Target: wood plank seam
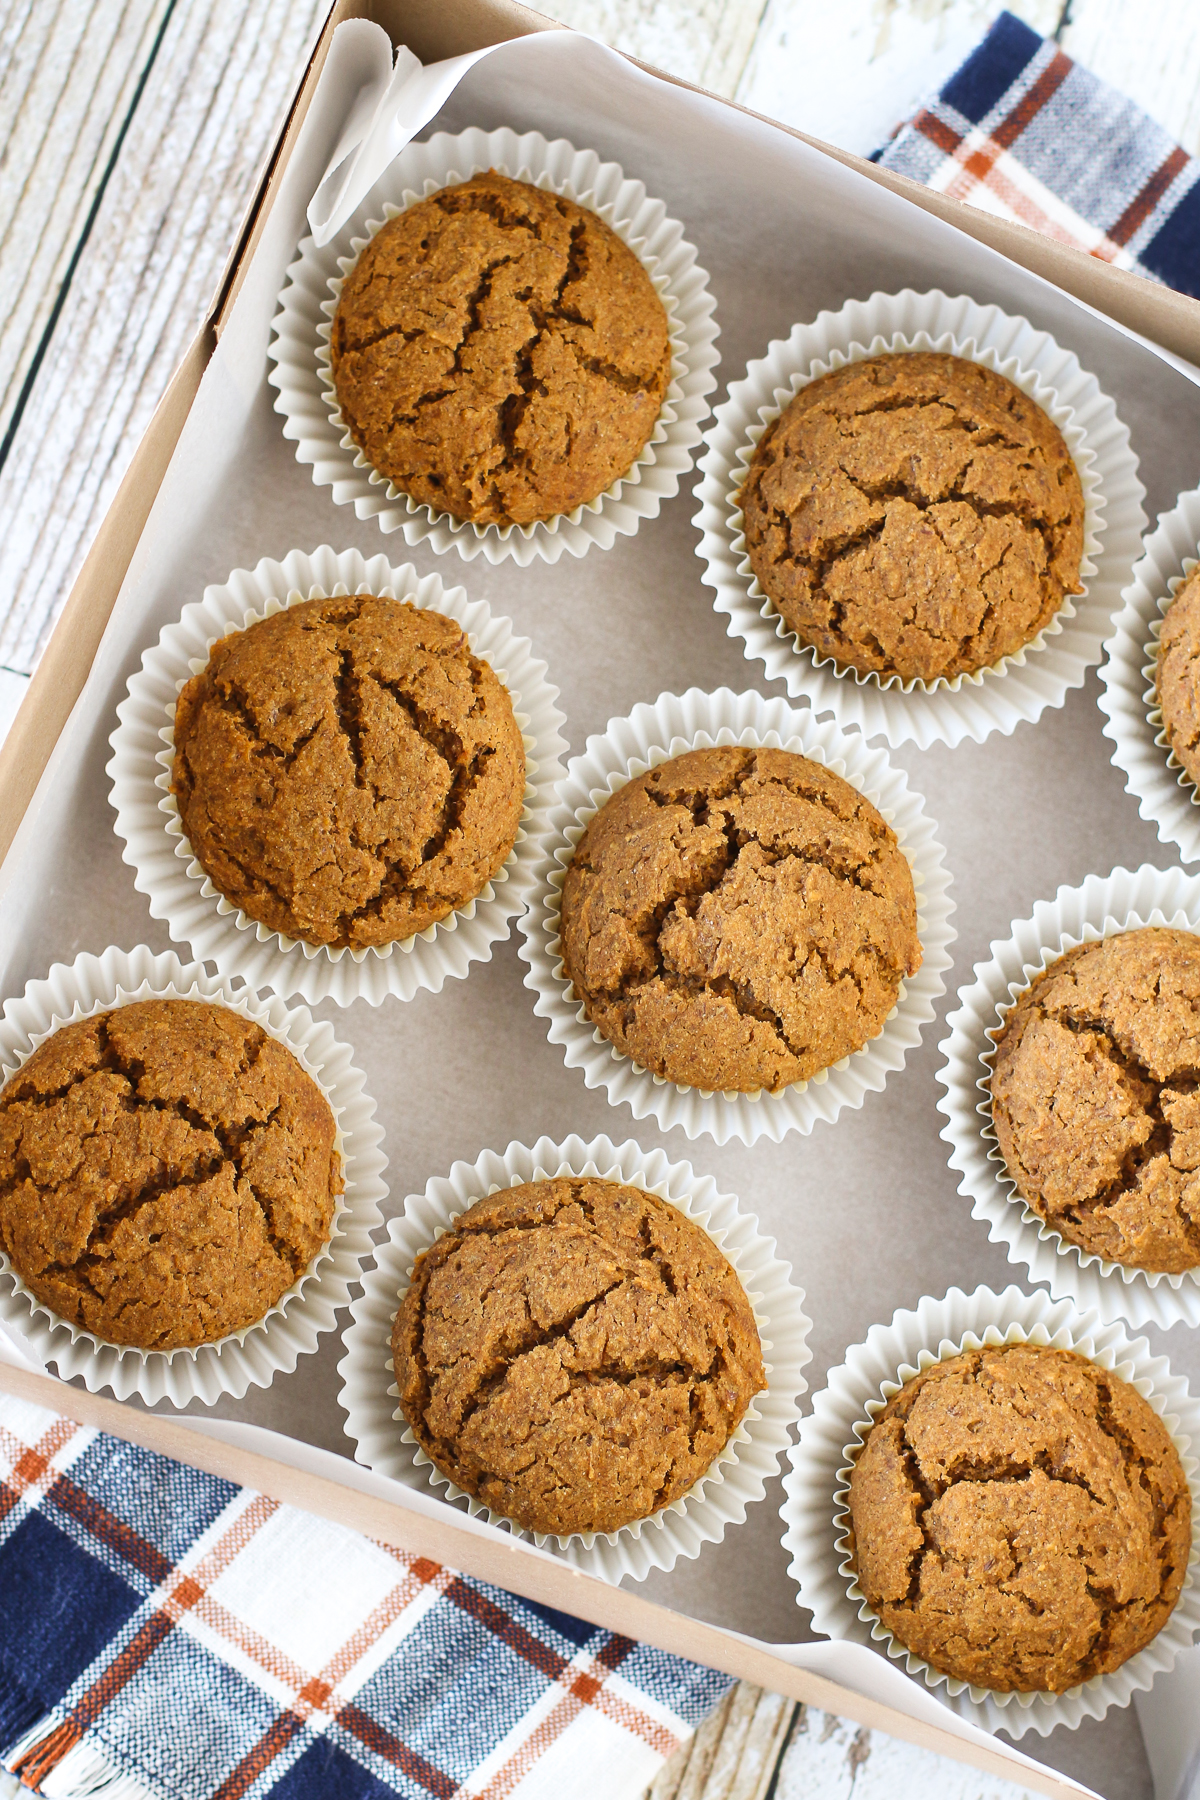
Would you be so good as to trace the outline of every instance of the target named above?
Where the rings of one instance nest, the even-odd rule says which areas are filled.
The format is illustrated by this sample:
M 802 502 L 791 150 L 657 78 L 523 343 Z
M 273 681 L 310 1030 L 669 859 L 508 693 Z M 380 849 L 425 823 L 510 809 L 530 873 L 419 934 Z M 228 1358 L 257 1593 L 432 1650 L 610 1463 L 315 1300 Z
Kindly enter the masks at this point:
M 55 297 L 51 311 L 25 375 L 0 444 L 0 471 L 7 460 L 40 369 L 62 313 L 71 285 L 96 222 L 108 185 L 115 170 L 131 123 L 140 103 L 178 0 L 167 0 L 166 9 L 120 126 Z

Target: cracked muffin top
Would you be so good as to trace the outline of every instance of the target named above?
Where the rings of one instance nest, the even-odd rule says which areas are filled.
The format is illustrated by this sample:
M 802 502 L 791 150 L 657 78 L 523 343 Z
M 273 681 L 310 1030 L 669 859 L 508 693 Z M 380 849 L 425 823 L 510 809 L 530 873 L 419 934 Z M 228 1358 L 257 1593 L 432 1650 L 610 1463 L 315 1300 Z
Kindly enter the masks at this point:
M 1080 479 L 1065 441 L 1048 414 L 1005 377 L 970 361 L 937 352 L 882 355 L 844 366 L 807 384 L 762 434 L 741 494 L 748 559 L 763 589 L 800 642 L 847 669 L 928 682 L 990 667 L 1031 641 L 1051 620 L 1067 595 L 1080 590 L 1084 505 Z
M 490 171 L 435 193 L 395 217 L 372 238 L 344 283 L 333 321 L 330 349 L 336 393 L 351 435 L 373 467 L 419 503 L 481 525 L 526 524 L 572 510 L 596 498 L 631 467 L 652 433 L 669 383 L 671 358 L 666 311 L 639 259 L 598 215 L 553 193 Z
M 327 1240 L 342 1180 L 332 1108 L 290 1049 L 235 1012 L 205 1002 L 158 999 L 130 1004 L 62 1027 L 45 1040 L 0 1091 L 0 1242 L 27 1287 L 57 1315 L 111 1343 L 162 1351 L 214 1341 L 260 1320 L 307 1268 Z
M 590 821 L 567 868 L 562 895 L 561 943 L 564 966 L 588 1017 L 603 1035 L 650 1072 L 682 1084 L 720 1091 L 777 1090 L 825 1069 L 878 1034 L 898 998 L 901 980 L 921 966 L 912 872 L 893 832 L 872 804 L 847 782 L 811 760 L 787 751 L 727 747 L 692 751 L 655 767 L 618 790 Z
M 991 1081 L 994 1125 L 1008 1173 L 1029 1205 L 1070 1242 L 1122 1265 L 1175 1273 L 1200 1265 L 1200 937 L 1187 931 L 1148 926 L 1079 946 L 1054 961 L 1017 999 L 999 1031 Z
M 888 1400 L 857 1456 L 849 1488 L 855 1571 L 866 1601 L 900 1642 L 940 1671 L 989 1690 L 1060 1692 L 1117 1668 L 1146 1645 L 1166 1623 L 1180 1595 L 1191 1550 L 1191 1493 L 1177 1450 L 1161 1419 L 1136 1388 L 1074 1352 L 1026 1344 L 966 1352 L 930 1367 Z
M 1200 566 L 1192 571 L 1176 592 L 1163 620 L 1156 662 L 1156 691 L 1162 713 L 1163 725 L 1171 750 L 1193 783 L 1200 783 Z
M 394 600 L 358 594 L 295 604 L 213 644 L 207 667 L 184 686 L 177 701 L 172 786 L 192 852 L 220 892 L 253 920 L 314 945 L 365 947 L 409 938 L 473 899 L 505 863 L 517 835 L 525 787 L 525 751 L 508 692 L 489 666 L 471 653 L 464 630 L 446 615 Z
M 601 1179 L 558 1177 L 499 1191 L 469 1208 L 418 1260 L 395 1321 L 391 1347 L 402 1409 L 418 1441 L 439 1469 L 495 1512 L 536 1533 L 613 1532 L 684 1496 L 720 1454 L 755 1394 L 767 1386 L 754 1314 L 735 1272 L 706 1232 L 670 1203 L 640 1189 Z

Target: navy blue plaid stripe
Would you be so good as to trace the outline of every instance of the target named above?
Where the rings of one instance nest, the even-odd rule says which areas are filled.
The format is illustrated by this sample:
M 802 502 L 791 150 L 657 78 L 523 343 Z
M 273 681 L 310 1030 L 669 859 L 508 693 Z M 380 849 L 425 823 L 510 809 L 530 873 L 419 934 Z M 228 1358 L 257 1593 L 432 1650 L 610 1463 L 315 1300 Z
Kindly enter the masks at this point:
M 1200 165 L 1131 100 L 1100 80 L 1008 12 L 1002 13 L 974 52 L 939 91 L 874 159 L 883 166 L 969 201 L 986 188 L 989 206 L 1032 226 L 1195 296 L 1200 296 Z
M 14 1443 L 0 1400 L 0 1759 L 29 1785 L 70 1778 L 76 1753 L 158 1800 L 449 1800 L 485 1765 L 498 1770 L 484 1787 L 491 1800 L 519 1794 L 527 1769 L 567 1732 L 576 1733 L 584 1776 L 599 1753 L 586 1745 L 637 1744 L 640 1790 L 677 1742 L 719 1699 L 730 1679 L 422 1560 L 403 1557 L 112 1438 L 45 1420 L 40 1440 Z M 272 1590 L 271 1530 L 285 1521 L 288 1544 L 307 1531 L 326 1546 L 302 1572 L 307 1604 L 298 1611 Z M 308 1613 L 321 1620 L 323 1582 L 337 1617 L 345 1568 L 364 1582 L 360 1620 L 348 1616 L 326 1670 L 327 1650 L 306 1652 Z M 337 1545 L 359 1547 L 340 1567 Z M 257 1605 L 252 1570 L 267 1597 Z

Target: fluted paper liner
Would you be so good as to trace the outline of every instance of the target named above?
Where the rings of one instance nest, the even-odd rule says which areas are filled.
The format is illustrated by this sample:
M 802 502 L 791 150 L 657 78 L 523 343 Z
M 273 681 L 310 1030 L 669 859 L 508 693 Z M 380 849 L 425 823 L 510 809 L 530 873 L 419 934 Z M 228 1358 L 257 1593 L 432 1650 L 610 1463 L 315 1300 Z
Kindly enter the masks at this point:
M 149 897 L 151 916 L 165 921 L 173 940 L 187 942 L 198 959 L 213 960 L 223 974 L 315 1004 L 330 997 L 343 1006 L 360 997 L 375 1005 L 391 994 L 406 1001 L 422 988 L 438 992 L 446 979 L 466 976 L 471 962 L 489 959 L 494 943 L 507 937 L 514 916 L 522 912 L 537 879 L 538 843 L 563 773 L 558 695 L 528 639 L 516 635 L 511 623 L 459 588 L 446 588 L 436 573 L 420 577 L 411 565 L 392 567 L 382 554 L 365 560 L 355 549 L 337 553 L 325 545 L 311 554 L 293 550 L 280 563 L 266 557 L 252 570 L 235 570 L 226 584 L 210 586 L 146 652 L 119 708 L 108 773 L 123 859 L 133 867 L 135 886 Z M 221 894 L 192 853 L 170 785 L 177 695 L 187 680 L 205 666 L 213 642 L 299 601 L 350 593 L 372 593 L 443 613 L 464 627 L 472 652 L 487 662 L 509 691 L 526 752 L 526 790 L 516 841 L 504 865 L 476 897 L 439 922 L 407 939 L 362 949 L 316 946 L 290 938 L 253 919 Z
M 1126 790 L 1137 799 L 1141 816 L 1156 827 L 1161 843 L 1176 845 L 1184 862 L 1200 862 L 1200 794 L 1169 746 L 1155 689 L 1158 646 L 1163 620 L 1177 590 L 1196 565 L 1200 544 L 1200 491 L 1183 492 L 1172 509 L 1160 515 L 1155 530 L 1147 535 L 1104 650 L 1099 705 L 1107 720 L 1102 731 L 1115 744 L 1111 760 L 1126 776 Z
M 1145 526 L 1137 458 L 1113 403 L 1075 357 L 1024 319 L 961 296 L 905 290 L 895 295 L 878 293 L 795 327 L 787 339 L 771 341 L 765 356 L 751 362 L 714 416 L 696 490 L 705 582 L 716 590 L 715 609 L 728 616 L 728 635 L 742 638 L 747 657 L 764 663 L 767 676 L 784 680 L 792 697 L 805 696 L 814 710 L 896 746 L 911 741 L 921 748 L 1010 732 L 1022 721 L 1035 721 L 1048 706 L 1060 706 L 1096 662 Z M 746 548 L 740 492 L 760 436 L 800 389 L 821 375 L 855 361 L 896 351 L 937 351 L 975 361 L 1008 378 L 1046 411 L 1063 434 L 1081 478 L 1085 504 L 1081 594 L 1066 598 L 1054 617 L 1030 643 L 989 669 L 929 683 L 854 671 L 801 645 L 753 574 Z
M 588 1088 L 603 1087 L 614 1104 L 628 1104 L 636 1118 L 654 1117 L 662 1129 L 680 1125 L 690 1140 L 706 1131 L 720 1145 L 734 1138 L 750 1144 L 764 1136 L 778 1142 L 788 1131 L 810 1132 L 818 1120 L 833 1121 L 843 1108 L 858 1108 L 919 1043 L 922 1027 L 932 1019 L 950 961 L 950 877 L 922 800 L 881 750 L 869 750 L 861 737 L 756 693 L 690 690 L 682 696 L 664 694 L 653 704 L 638 704 L 627 718 L 611 719 L 604 733 L 588 738 L 585 753 L 571 761 L 542 841 L 537 896 L 521 921 L 521 955 L 530 968 L 524 982 L 537 994 L 535 1013 L 549 1020 L 549 1041 L 563 1047 L 567 1067 L 581 1068 Z M 588 822 L 612 793 L 648 768 L 692 749 L 730 744 L 795 751 L 841 775 L 867 797 L 890 824 L 912 869 L 923 960 L 917 974 L 901 982 L 898 1000 L 880 1032 L 860 1049 L 810 1078 L 773 1093 L 714 1093 L 664 1080 L 641 1067 L 590 1025 L 565 973 L 559 947 L 561 892 L 565 871 Z
M 940 1136 L 951 1145 L 950 1166 L 960 1175 L 959 1192 L 971 1198 L 973 1216 L 987 1223 L 990 1240 L 1004 1244 L 1010 1262 L 1027 1266 L 1031 1283 L 1047 1283 L 1054 1298 L 1068 1298 L 1108 1320 L 1123 1318 L 1135 1326 L 1200 1325 L 1200 1267 L 1181 1274 L 1145 1271 L 1110 1261 L 1069 1241 L 1024 1201 L 1007 1172 L 994 1129 L 989 1085 L 997 1034 L 1012 1003 L 1051 962 L 1074 946 L 1145 926 L 1169 926 L 1194 931 L 1200 929 L 1200 877 L 1144 866 L 1134 873 L 1119 867 L 1107 877 L 1090 876 L 1081 887 L 1060 887 L 1054 900 L 1038 902 L 1031 917 L 1014 923 L 1011 937 L 991 943 L 991 958 L 974 966 L 974 980 L 959 991 L 957 1008 L 948 1015 L 938 1079 L 946 1090 L 937 1107 L 949 1119 Z
M 196 1398 L 210 1404 L 225 1394 L 239 1400 L 251 1386 L 268 1386 L 277 1372 L 294 1370 L 299 1357 L 316 1349 L 320 1335 L 333 1327 L 337 1310 L 346 1305 L 381 1216 L 386 1160 L 374 1102 L 364 1091 L 364 1078 L 330 1025 L 313 1019 L 309 1012 L 242 990 L 169 952 L 157 956 L 141 945 L 128 952 L 111 946 L 100 955 L 80 954 L 72 964 L 53 964 L 46 978 L 29 983 L 22 996 L 6 1002 L 0 1027 L 0 1084 L 7 1081 L 43 1041 L 63 1024 L 150 997 L 212 1001 L 252 1020 L 290 1049 L 321 1089 L 335 1114 L 345 1187 L 336 1207 L 329 1240 L 299 1279 L 259 1321 L 213 1343 L 165 1352 L 111 1344 L 59 1317 L 32 1294 L 0 1251 L 0 1319 L 41 1361 L 54 1363 L 63 1379 L 81 1377 L 92 1393 L 107 1387 L 122 1401 L 135 1393 L 149 1405 L 166 1399 L 180 1408 Z
M 811 1357 L 803 1291 L 792 1283 L 790 1266 L 778 1258 L 774 1240 L 762 1235 L 755 1220 L 686 1163 L 671 1163 L 661 1150 L 646 1154 L 633 1141 L 616 1146 L 604 1135 L 586 1143 L 574 1135 L 560 1144 L 541 1137 L 531 1148 L 512 1142 L 503 1154 L 488 1150 L 473 1164 L 455 1162 L 448 1177 L 431 1179 L 423 1194 L 407 1197 L 404 1215 L 390 1220 L 345 1334 L 340 1398 L 358 1462 L 422 1490 L 442 1488 L 471 1512 L 541 1545 L 555 1547 L 574 1565 L 612 1581 L 669 1570 L 680 1557 L 696 1557 L 704 1543 L 720 1541 L 728 1525 L 743 1521 L 747 1506 L 763 1497 L 766 1481 L 775 1474 L 807 1385 L 801 1372 Z M 666 1199 L 707 1232 L 739 1275 L 759 1328 L 768 1387 L 754 1399 L 722 1454 L 690 1491 L 649 1518 L 610 1534 L 580 1533 L 564 1538 L 529 1532 L 462 1492 L 420 1449 L 400 1410 L 390 1347 L 392 1326 L 416 1259 L 476 1200 L 507 1187 L 559 1176 L 596 1177 L 642 1188 Z
M 799 1585 L 799 1604 L 812 1610 L 814 1629 L 832 1638 L 879 1646 L 942 1697 L 962 1717 L 988 1731 L 1003 1730 L 1014 1738 L 1102 1718 L 1112 1705 L 1125 1705 L 1189 1647 L 1200 1620 L 1200 1591 L 1196 1579 L 1200 1548 L 1200 1494 L 1197 1490 L 1195 1445 L 1200 1441 L 1200 1407 L 1164 1357 L 1153 1356 L 1146 1338 L 1129 1339 L 1122 1326 L 1039 1291 L 1030 1297 L 1011 1285 L 999 1295 L 982 1286 L 969 1295 L 953 1287 L 942 1300 L 925 1296 L 914 1311 L 898 1310 L 889 1324 L 877 1324 L 829 1375 L 802 1424 L 784 1481 L 784 1546 L 791 1554 L 790 1573 Z M 1112 1674 L 1098 1676 L 1059 1695 L 984 1690 L 941 1673 L 902 1646 L 866 1604 L 851 1566 L 848 1501 L 853 1459 L 887 1400 L 918 1373 L 967 1349 L 1026 1342 L 1075 1351 L 1133 1385 L 1160 1415 L 1176 1446 L 1192 1491 L 1192 1548 L 1183 1591 L 1169 1619 L 1153 1640 Z
M 284 436 L 295 443 L 298 462 L 310 465 L 317 486 L 331 486 L 335 503 L 353 505 L 358 518 L 376 517 L 385 533 L 400 529 L 409 545 L 424 542 L 440 553 L 454 548 L 468 561 L 482 553 L 488 562 L 556 562 L 565 550 L 579 557 L 595 544 L 607 548 L 656 513 L 690 470 L 716 380 L 718 329 L 707 277 L 679 223 L 616 164 L 539 133 L 472 129 L 455 136 L 444 133 L 408 146 L 389 166 L 350 223 L 323 249 L 306 236 L 288 273 L 272 329 L 270 382 L 278 391 L 274 409 L 285 417 Z M 599 215 L 640 259 L 667 312 L 672 358 L 670 383 L 653 432 L 631 467 L 597 498 L 566 513 L 527 525 L 476 525 L 420 504 L 374 469 L 350 436 L 334 390 L 329 350 L 330 326 L 344 279 L 380 226 L 415 202 L 488 168 L 561 194 Z

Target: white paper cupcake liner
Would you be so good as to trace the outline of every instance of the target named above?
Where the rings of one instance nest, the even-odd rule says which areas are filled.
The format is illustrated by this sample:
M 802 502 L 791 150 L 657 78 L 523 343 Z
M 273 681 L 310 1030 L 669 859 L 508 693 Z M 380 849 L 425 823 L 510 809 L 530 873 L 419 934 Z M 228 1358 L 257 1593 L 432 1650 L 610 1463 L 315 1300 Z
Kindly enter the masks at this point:
M 385 533 L 400 529 L 409 545 L 424 542 L 439 553 L 455 548 L 468 561 L 481 553 L 493 564 L 512 557 L 522 567 L 538 559 L 555 563 L 565 550 L 579 557 L 595 544 L 606 549 L 660 509 L 690 469 L 715 382 L 717 328 L 707 274 L 662 202 L 648 197 L 643 183 L 626 178 L 619 166 L 559 139 L 549 142 L 539 134 L 471 129 L 457 136 L 439 132 L 426 142 L 412 143 L 390 164 L 353 220 L 323 249 L 307 236 L 289 270 L 272 329 L 270 382 L 279 392 L 274 409 L 285 417 L 284 436 L 295 442 L 298 462 L 311 465 L 317 486 L 332 486 L 334 502 L 353 505 L 359 519 L 375 516 Z M 370 238 L 391 218 L 428 194 L 490 169 L 553 191 L 597 213 L 640 259 L 667 311 L 672 355 L 671 381 L 653 433 L 631 468 L 598 498 L 567 513 L 525 526 L 475 525 L 418 503 L 374 469 L 348 433 L 333 385 L 328 342 L 342 283 Z
M 1184 861 L 1200 862 L 1200 794 L 1169 746 L 1155 689 L 1158 646 L 1163 620 L 1178 588 L 1196 565 L 1200 543 L 1200 489 L 1182 493 L 1173 508 L 1159 516 L 1156 529 L 1147 535 L 1104 650 L 1099 705 L 1107 720 L 1102 731 L 1115 744 L 1111 760 L 1126 776 L 1126 790 L 1137 799 L 1141 816 L 1156 826 L 1160 842 L 1176 845 Z
M 878 293 L 794 328 L 788 340 L 774 340 L 716 410 L 696 490 L 705 582 L 716 590 L 715 609 L 728 616 L 728 634 L 743 639 L 747 658 L 763 661 L 768 677 L 783 679 L 792 697 L 805 696 L 815 710 L 895 746 L 911 741 L 920 748 L 1009 733 L 1022 721 L 1035 721 L 1048 706 L 1059 706 L 1097 661 L 1145 526 L 1137 458 L 1112 401 L 1072 354 L 1025 320 L 961 297 L 905 290 L 897 295 Z M 944 352 L 982 364 L 1005 376 L 1042 406 L 1062 432 L 1079 471 L 1085 500 L 1082 594 L 1070 598 L 1032 643 L 987 670 L 931 683 L 839 670 L 834 661 L 799 643 L 754 576 L 746 548 L 739 494 L 760 436 L 800 389 L 826 372 L 881 353 L 918 350 Z
M 46 1037 L 66 1023 L 149 997 L 209 1000 L 254 1021 L 291 1050 L 322 1090 L 335 1114 L 345 1189 L 337 1205 L 328 1244 L 262 1320 L 211 1344 L 162 1352 L 111 1344 L 64 1320 L 35 1298 L 0 1251 L 0 1322 L 28 1345 L 38 1361 L 54 1363 L 63 1379 L 81 1378 L 92 1393 L 107 1387 L 122 1401 L 135 1393 L 149 1405 L 166 1399 L 179 1408 L 196 1399 L 210 1404 L 223 1395 L 241 1398 L 251 1386 L 268 1386 L 278 1371 L 292 1372 L 300 1356 L 316 1349 L 320 1335 L 334 1327 L 337 1310 L 346 1306 L 381 1217 L 386 1161 L 374 1101 L 364 1091 L 364 1078 L 329 1024 L 314 1020 L 305 1008 L 287 1009 L 279 999 L 264 999 L 207 973 L 198 963 L 182 964 L 171 951 L 157 956 L 141 945 L 128 952 L 111 946 L 100 955 L 80 954 L 72 964 L 53 964 L 46 978 L 29 983 L 22 996 L 6 1002 L 0 1027 L 0 1085 L 7 1081 Z
M 1006 1169 L 993 1126 L 989 1083 L 994 1055 L 994 1036 L 1013 1002 L 1052 961 L 1077 945 L 1148 925 L 1200 931 L 1200 877 L 1145 865 L 1135 872 L 1117 868 L 1108 877 L 1090 876 L 1081 887 L 1060 887 L 1053 901 L 1039 901 L 1031 917 L 1014 923 L 1011 938 L 991 943 L 991 958 L 974 966 L 974 981 L 960 989 L 957 1008 L 948 1015 L 938 1078 L 947 1091 L 937 1105 L 949 1121 L 940 1136 L 952 1146 L 949 1164 L 961 1177 L 958 1191 L 972 1199 L 972 1216 L 987 1223 L 991 1241 L 1004 1243 L 1010 1263 L 1026 1265 L 1031 1282 L 1046 1283 L 1055 1298 L 1068 1297 L 1107 1320 L 1122 1318 L 1137 1326 L 1200 1325 L 1200 1268 L 1174 1275 L 1117 1264 L 1068 1241 L 1024 1202 Z
M 525 906 L 537 879 L 538 843 L 563 774 L 558 695 L 528 639 L 516 635 L 510 622 L 458 588 L 446 588 L 436 574 L 419 577 L 411 564 L 393 568 L 382 554 L 365 560 L 355 549 L 337 553 L 325 545 L 310 555 L 293 550 L 280 563 L 266 557 L 252 570 L 235 570 L 226 584 L 210 586 L 146 653 L 119 708 L 108 773 L 123 859 L 133 867 L 136 888 L 149 897 L 151 916 L 165 921 L 173 940 L 187 942 L 198 959 L 212 959 L 223 974 L 315 1004 L 329 997 L 343 1006 L 360 997 L 377 1006 L 390 994 L 406 1001 L 422 988 L 437 992 L 448 978 L 464 977 L 473 961 L 485 960 Z M 448 615 L 466 630 L 472 652 L 487 661 L 509 691 L 526 750 L 525 802 L 515 844 L 504 866 L 475 899 L 413 937 L 366 949 L 318 947 L 286 937 L 250 917 L 222 896 L 194 856 L 170 788 L 177 693 L 205 664 L 214 641 L 304 599 L 359 592 L 401 600 Z
M 810 1132 L 818 1120 L 833 1121 L 843 1108 L 858 1108 L 916 1046 L 942 992 L 952 944 L 950 877 L 922 800 L 881 750 L 869 750 L 860 736 L 752 692 L 690 690 L 682 696 L 664 694 L 653 704 L 638 704 L 627 718 L 610 719 L 605 733 L 588 738 L 585 753 L 571 761 L 542 842 L 537 897 L 520 923 L 524 941 L 519 952 L 530 968 L 524 982 L 538 995 L 534 1012 L 549 1021 L 549 1040 L 563 1047 L 567 1066 L 582 1069 L 588 1088 L 604 1087 L 612 1104 L 628 1104 L 635 1118 L 653 1117 L 662 1129 L 680 1125 L 689 1139 L 708 1132 L 720 1145 L 736 1137 L 749 1145 L 763 1136 L 778 1142 L 788 1131 Z M 565 974 L 559 947 L 561 891 L 565 871 L 588 821 L 616 790 L 648 768 L 692 749 L 730 744 L 791 750 L 831 769 L 864 793 L 894 830 L 913 873 L 923 965 L 901 984 L 898 1001 L 877 1037 L 824 1071 L 775 1093 L 713 1093 L 667 1081 L 642 1068 L 591 1025 Z
M 586 1143 L 574 1135 L 560 1145 L 543 1136 L 531 1148 L 512 1142 L 503 1154 L 487 1150 L 474 1165 L 458 1160 L 447 1177 L 431 1179 L 423 1195 L 408 1196 L 404 1216 L 391 1219 L 345 1333 L 340 1400 L 359 1462 L 420 1489 L 440 1488 L 471 1512 L 543 1546 L 556 1546 L 570 1563 L 615 1583 L 626 1575 L 638 1580 L 699 1554 L 703 1543 L 720 1541 L 728 1525 L 743 1521 L 748 1504 L 763 1498 L 766 1483 L 776 1472 L 807 1386 L 802 1371 L 811 1358 L 803 1290 L 792 1283 L 790 1266 L 777 1258 L 775 1241 L 762 1235 L 755 1220 L 687 1163 L 671 1163 L 661 1150 L 646 1154 L 633 1141 L 616 1146 L 604 1135 Z M 708 1233 L 737 1272 L 752 1306 L 760 1334 L 769 1387 L 755 1398 L 720 1457 L 689 1492 L 650 1518 L 610 1534 L 590 1533 L 561 1538 L 528 1532 L 469 1496 L 439 1471 L 417 1444 L 400 1411 L 390 1348 L 392 1325 L 416 1259 L 474 1202 L 502 1188 L 564 1175 L 600 1177 L 645 1189 L 666 1199 Z
M 969 1295 L 953 1287 L 943 1299 L 924 1297 L 914 1311 L 898 1310 L 889 1324 L 877 1324 L 830 1374 L 801 1428 L 784 1481 L 784 1547 L 792 1554 L 790 1573 L 799 1585 L 799 1604 L 812 1611 L 814 1628 L 828 1637 L 882 1647 L 940 1695 L 960 1716 L 988 1731 L 1001 1729 L 1014 1738 L 1103 1717 L 1111 1705 L 1125 1705 L 1190 1646 L 1200 1619 L 1200 1591 L 1196 1579 L 1200 1548 L 1200 1502 L 1193 1449 L 1200 1440 L 1200 1407 L 1164 1357 L 1153 1356 L 1146 1338 L 1130 1339 L 1121 1326 L 1039 1292 L 1030 1297 L 1012 1285 L 998 1295 L 982 1286 Z M 899 1644 L 864 1601 L 850 1562 L 848 1495 L 853 1459 L 888 1398 L 923 1369 L 968 1349 L 1022 1341 L 1076 1351 L 1134 1386 L 1162 1418 L 1175 1443 L 1192 1491 L 1192 1548 L 1184 1588 L 1170 1618 L 1151 1643 L 1111 1674 L 1099 1676 L 1059 1695 L 987 1691 L 942 1674 Z

